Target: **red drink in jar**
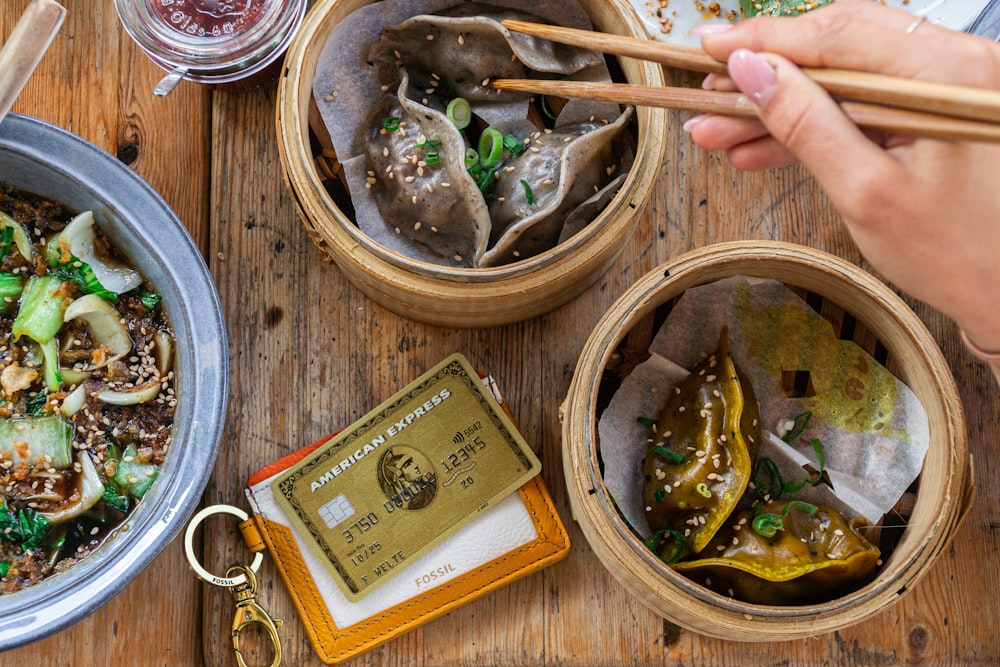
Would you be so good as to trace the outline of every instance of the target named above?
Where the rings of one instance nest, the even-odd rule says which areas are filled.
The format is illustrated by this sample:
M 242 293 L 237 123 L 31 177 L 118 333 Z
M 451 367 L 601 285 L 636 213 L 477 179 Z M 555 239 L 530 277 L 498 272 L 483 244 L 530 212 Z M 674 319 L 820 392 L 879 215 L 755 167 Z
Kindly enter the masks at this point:
M 211 83 L 227 83 L 254 78 L 281 57 L 305 13 L 307 0 L 115 0 L 122 24 L 147 55 L 161 67 L 189 79 Z
M 159 0 L 154 3 L 155 12 L 165 24 L 186 35 L 197 37 L 213 37 L 238 36 L 255 23 L 261 12 L 261 0 Z

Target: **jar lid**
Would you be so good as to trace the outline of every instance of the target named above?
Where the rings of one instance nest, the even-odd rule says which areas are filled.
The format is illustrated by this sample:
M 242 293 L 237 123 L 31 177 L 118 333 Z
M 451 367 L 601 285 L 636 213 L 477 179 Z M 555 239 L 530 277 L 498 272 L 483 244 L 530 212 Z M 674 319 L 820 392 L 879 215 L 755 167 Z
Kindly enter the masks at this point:
M 281 55 L 305 15 L 307 0 L 114 0 L 122 24 L 130 35 L 153 61 L 167 70 L 183 69 L 189 72 L 187 78 L 217 82 L 233 81 L 257 72 Z

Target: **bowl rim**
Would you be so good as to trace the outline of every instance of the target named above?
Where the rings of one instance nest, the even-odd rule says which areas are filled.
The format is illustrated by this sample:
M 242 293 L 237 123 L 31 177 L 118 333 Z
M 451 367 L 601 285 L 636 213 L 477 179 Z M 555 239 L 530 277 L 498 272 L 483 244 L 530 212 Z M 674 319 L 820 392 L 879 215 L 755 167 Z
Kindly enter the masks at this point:
M 68 570 L 20 591 L 0 596 L 0 652 L 26 644 L 60 631 L 97 610 L 123 589 L 167 547 L 196 508 L 213 469 L 223 432 L 228 396 L 228 343 L 219 296 L 202 254 L 175 213 L 149 184 L 111 154 L 78 136 L 50 123 L 12 112 L 0 124 L 0 149 L 13 155 L 21 164 L 57 173 L 56 180 L 76 182 L 92 198 L 107 205 L 104 211 L 95 211 L 95 220 L 114 237 L 127 232 L 129 242 L 144 251 L 141 258 L 125 252 L 164 296 L 168 317 L 177 338 L 198 331 L 198 345 L 177 346 L 175 361 L 178 403 L 174 422 L 175 434 L 171 447 L 177 454 L 167 459 L 157 482 L 124 525 L 98 549 Z M 143 209 L 142 220 L 130 225 L 126 211 Z M 175 436 L 184 429 L 191 435 L 182 440 Z M 18 183 L 0 173 L 0 179 Z M 165 249 L 155 254 L 149 248 Z M 58 195 L 39 193 L 57 199 Z

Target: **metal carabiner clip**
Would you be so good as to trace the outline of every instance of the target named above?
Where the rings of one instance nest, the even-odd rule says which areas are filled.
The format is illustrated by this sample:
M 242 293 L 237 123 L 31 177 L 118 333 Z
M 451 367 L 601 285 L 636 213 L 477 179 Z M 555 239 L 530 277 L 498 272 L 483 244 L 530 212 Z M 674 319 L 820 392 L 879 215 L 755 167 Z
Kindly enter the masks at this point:
M 281 643 L 276 629 L 282 624 L 281 620 L 273 619 L 256 601 L 257 580 L 253 570 L 247 565 L 238 564 L 229 568 L 226 575 L 230 577 L 235 570 L 245 574 L 246 580 L 242 583 L 232 585 L 230 589 L 236 600 L 236 606 L 231 635 L 233 647 L 236 655 L 238 667 L 248 667 L 244 660 L 240 650 L 240 632 L 251 624 L 258 624 L 264 627 L 272 642 L 274 653 L 274 658 L 270 667 L 277 667 L 281 664 L 282 654 Z

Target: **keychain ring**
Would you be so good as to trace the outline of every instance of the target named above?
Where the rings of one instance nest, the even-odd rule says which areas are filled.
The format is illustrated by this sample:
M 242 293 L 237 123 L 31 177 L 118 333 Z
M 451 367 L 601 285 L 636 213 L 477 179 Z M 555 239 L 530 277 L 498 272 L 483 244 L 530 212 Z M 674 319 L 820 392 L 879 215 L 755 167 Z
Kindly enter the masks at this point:
M 230 587 L 242 584 L 247 581 L 247 576 L 242 573 L 234 577 L 224 577 L 213 574 L 202 566 L 194 552 L 193 541 L 194 532 L 198 525 L 208 517 L 215 514 L 230 514 L 239 518 L 241 522 L 245 521 L 250 517 L 247 513 L 238 507 L 222 504 L 205 507 L 193 516 L 187 527 L 185 534 L 184 545 L 185 551 L 189 564 L 197 576 L 207 582 L 215 585 Z M 263 552 L 257 552 L 248 568 L 254 573 L 258 570 L 263 560 Z

